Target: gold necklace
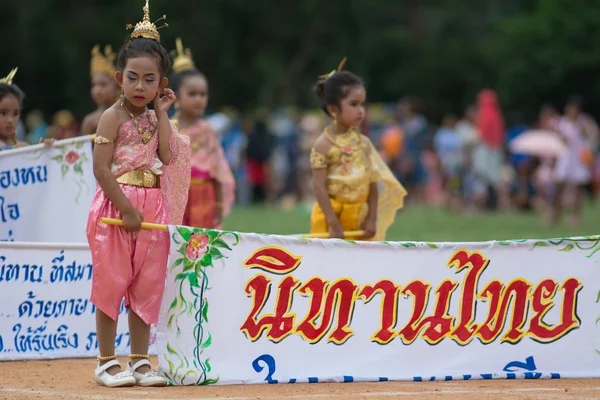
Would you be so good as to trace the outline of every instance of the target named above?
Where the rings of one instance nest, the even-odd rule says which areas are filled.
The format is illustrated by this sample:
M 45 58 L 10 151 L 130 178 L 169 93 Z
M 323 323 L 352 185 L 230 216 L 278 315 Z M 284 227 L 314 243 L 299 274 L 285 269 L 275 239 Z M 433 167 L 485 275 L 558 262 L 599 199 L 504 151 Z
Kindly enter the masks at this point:
M 129 115 L 135 126 L 141 136 L 141 139 L 144 144 L 147 144 L 151 140 L 154 135 L 155 131 L 155 127 L 150 121 L 149 128 L 143 128 L 140 123 L 136 119 L 132 112 L 128 109 L 124 101 L 121 104 Z M 148 109 L 146 108 L 143 114 L 147 114 Z

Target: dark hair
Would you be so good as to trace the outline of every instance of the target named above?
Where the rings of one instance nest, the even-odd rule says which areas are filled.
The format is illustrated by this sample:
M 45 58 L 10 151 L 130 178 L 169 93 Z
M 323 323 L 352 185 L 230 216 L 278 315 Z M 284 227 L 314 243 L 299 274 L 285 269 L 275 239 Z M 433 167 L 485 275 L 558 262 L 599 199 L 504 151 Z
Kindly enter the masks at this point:
M 566 103 L 566 105 L 570 105 L 575 106 L 580 109 L 582 109 L 584 105 L 584 101 L 582 97 L 578 95 L 574 95 L 569 97 Z
M 196 69 L 187 70 L 181 71 L 172 75 L 170 81 L 170 85 L 173 91 L 177 94 L 181 88 L 185 79 L 193 76 L 197 76 L 201 77 L 206 80 L 205 75 Z
M 135 38 L 126 42 L 120 50 L 117 62 L 117 67 L 121 72 L 125 69 L 128 59 L 145 56 L 151 56 L 156 57 L 159 62 L 159 70 L 162 77 L 166 76 L 171 66 L 171 61 L 167 51 L 160 43 L 152 39 L 142 38 Z
M 361 86 L 365 86 L 359 77 L 352 73 L 347 71 L 341 71 L 328 78 L 319 80 L 314 89 L 321 103 L 321 107 L 325 113 L 329 115 L 327 108 L 328 105 L 335 105 L 339 107 L 341 106 L 341 101 L 348 95 L 350 87 Z
M 23 101 L 25 97 L 25 95 L 21 89 L 16 85 L 13 84 L 11 85 L 4 83 L 0 83 L 0 101 L 6 97 L 8 95 L 12 95 L 16 97 L 20 104 L 22 108 L 22 105 Z

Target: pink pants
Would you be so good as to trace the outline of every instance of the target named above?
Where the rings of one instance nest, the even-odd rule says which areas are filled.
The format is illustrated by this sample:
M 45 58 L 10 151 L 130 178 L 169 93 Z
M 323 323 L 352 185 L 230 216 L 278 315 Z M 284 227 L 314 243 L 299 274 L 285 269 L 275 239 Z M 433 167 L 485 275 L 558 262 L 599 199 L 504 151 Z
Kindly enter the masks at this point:
M 126 232 L 122 227 L 103 224 L 99 222 L 101 217 L 121 219 L 121 214 L 98 185 L 96 193 L 92 202 L 87 225 L 87 236 L 92 255 L 93 271 L 91 301 L 99 309 L 115 321 L 118 317 L 121 302 L 124 296 L 126 306 L 143 320 L 148 325 L 157 323 L 166 279 L 168 255 L 170 246 L 168 232 L 153 230 L 143 230 L 133 233 Z M 148 189 L 127 185 L 120 185 L 122 190 L 135 208 L 143 214 L 145 222 L 168 224 L 168 213 L 161 189 Z

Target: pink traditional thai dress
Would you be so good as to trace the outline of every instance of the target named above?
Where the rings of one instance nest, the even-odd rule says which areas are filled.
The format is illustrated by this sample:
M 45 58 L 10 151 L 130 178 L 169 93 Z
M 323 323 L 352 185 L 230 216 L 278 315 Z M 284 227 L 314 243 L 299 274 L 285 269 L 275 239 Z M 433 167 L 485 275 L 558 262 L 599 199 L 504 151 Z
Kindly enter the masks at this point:
M 235 192 L 235 180 L 227 161 L 217 134 L 208 122 L 200 120 L 190 128 L 180 131 L 190 137 L 192 155 L 191 160 L 191 180 L 188 201 L 184 217 L 184 225 L 212 229 L 221 229 L 221 225 L 215 227 L 215 213 L 217 205 L 214 185 L 213 181 L 219 181 L 221 188 L 222 214 L 223 218 L 228 215 L 234 202 Z
M 124 296 L 126 305 L 148 324 L 157 323 L 165 282 L 170 241 L 167 231 L 143 230 L 133 233 L 126 232 L 122 227 L 99 223 L 101 217 L 121 219 L 122 215 L 98 185 L 90 210 L 87 226 L 87 236 L 92 254 L 93 274 L 91 300 L 93 304 L 111 318 L 117 320 L 121 302 Z M 162 164 L 158 156 L 158 126 L 152 139 L 146 144 L 142 142 L 140 134 L 132 120 L 121 126 L 115 141 L 111 170 L 116 179 L 132 170 L 149 171 L 160 177 L 160 188 L 147 188 L 124 184 L 120 184 L 121 189 L 135 208 L 143 214 L 145 222 L 164 224 L 181 224 L 188 193 L 190 174 L 190 155 L 189 138 L 179 134 L 173 124 L 170 145 L 173 157 L 168 166 Z M 143 128 L 159 123 L 153 110 L 135 118 Z

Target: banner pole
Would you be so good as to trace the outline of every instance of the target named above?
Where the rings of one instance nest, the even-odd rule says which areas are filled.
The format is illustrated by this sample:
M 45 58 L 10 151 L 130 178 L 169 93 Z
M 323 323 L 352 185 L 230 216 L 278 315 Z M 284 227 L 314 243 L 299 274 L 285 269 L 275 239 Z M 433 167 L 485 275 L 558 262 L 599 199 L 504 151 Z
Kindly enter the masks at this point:
M 167 225 L 151 223 L 142 222 L 142 229 L 157 230 L 167 231 L 168 229 Z M 123 226 L 123 221 L 118 219 L 108 218 L 103 217 L 99 219 L 101 223 L 109 224 L 110 225 Z M 329 233 L 315 233 L 313 234 L 305 234 L 299 236 L 306 238 L 329 238 Z M 360 230 L 358 231 L 352 231 L 344 232 L 344 237 L 362 236 L 364 233 L 364 231 Z M 298 236 L 297 234 L 293 236 Z

